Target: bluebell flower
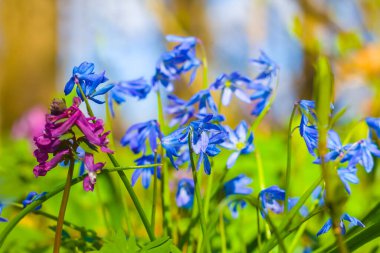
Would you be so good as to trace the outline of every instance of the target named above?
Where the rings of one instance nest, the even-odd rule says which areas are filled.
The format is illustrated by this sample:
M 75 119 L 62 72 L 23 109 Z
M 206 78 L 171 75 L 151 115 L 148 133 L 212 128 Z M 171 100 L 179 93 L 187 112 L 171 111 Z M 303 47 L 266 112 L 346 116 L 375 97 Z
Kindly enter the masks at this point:
M 363 166 L 367 173 L 371 172 L 374 166 L 374 162 L 373 155 L 379 157 L 380 157 L 380 151 L 375 144 L 370 141 L 372 140 L 366 139 L 365 140 L 361 140 L 353 144 L 347 148 L 348 151 L 341 161 L 343 163 L 347 161 L 349 161 L 348 167 L 356 167 L 357 163 Z
M 137 169 L 133 171 L 131 182 L 132 182 L 132 186 L 134 186 L 138 178 L 141 176 L 141 180 L 142 184 L 145 189 L 148 189 L 150 184 L 151 179 L 154 175 L 154 167 L 150 167 L 148 168 Z M 152 155 L 145 155 L 135 160 L 136 165 L 145 165 L 154 164 L 154 155 L 150 154 Z M 157 168 L 157 178 L 161 178 L 160 168 Z M 157 159 L 158 164 L 161 160 L 161 158 L 159 155 Z
M 179 98 L 174 95 L 168 95 L 168 106 L 166 107 L 166 111 L 169 115 L 173 115 L 173 117 L 171 121 L 170 122 L 170 126 L 172 127 L 177 124 L 181 126 L 187 123 L 189 119 L 190 119 L 195 116 L 196 110 L 194 106 L 194 103 L 190 104 L 186 101 L 183 100 Z
M 193 205 L 194 199 L 194 182 L 192 179 L 184 178 L 180 180 L 179 179 L 176 195 L 176 200 L 177 206 L 183 208 L 187 209 L 191 209 Z
M 250 85 L 250 89 L 254 90 L 253 94 L 250 96 L 250 100 L 255 102 L 255 104 L 254 108 L 251 113 L 251 115 L 257 116 L 261 114 L 268 102 L 273 90 L 270 86 L 261 84 L 259 83 L 254 83 Z
M 233 72 L 230 74 L 223 74 L 218 77 L 215 82 L 210 85 L 210 89 L 214 89 L 217 90 L 221 89 L 222 91 L 222 103 L 225 107 L 226 106 L 230 103 L 232 96 L 232 94 L 235 94 L 238 98 L 244 102 L 249 103 L 251 102 L 250 98 L 242 88 L 245 86 L 247 89 L 247 85 L 252 82 L 251 81 L 248 77 L 243 76 L 237 72 Z
M 365 225 L 359 220 L 351 216 L 350 216 L 346 213 L 345 213 L 341 216 L 340 220 L 340 224 L 341 232 L 343 235 L 346 233 L 346 228 L 344 222 L 344 221 L 348 221 L 349 223 L 349 228 L 356 226 L 365 227 Z M 318 236 L 327 232 L 332 228 L 332 222 L 331 217 L 323 226 L 318 232 L 317 235 Z
M 162 143 L 167 155 L 174 166 L 177 168 L 173 157 L 179 156 L 177 152 L 179 147 L 188 143 L 189 135 L 190 131 L 192 131 L 192 137 L 191 142 L 192 148 L 195 154 L 199 155 L 197 166 L 198 170 L 203 161 L 205 173 L 209 175 L 211 172 L 211 166 L 210 162 L 208 158 L 209 156 L 213 157 L 220 153 L 220 149 L 215 145 L 223 143 L 226 137 L 226 133 L 224 129 L 220 126 L 212 123 L 210 121 L 213 117 L 207 117 L 203 120 L 199 120 L 191 122 L 188 126 L 179 129 L 173 132 L 169 135 L 163 138 Z
M 329 151 L 325 156 L 325 157 L 324 161 L 327 162 L 336 160 L 339 157 L 343 158 L 346 152 L 351 146 L 351 144 L 343 146 L 342 145 L 339 136 L 335 131 L 331 130 L 329 130 L 328 134 L 327 147 Z M 314 162 L 316 164 L 320 164 L 321 160 L 319 156 Z
M 8 222 L 8 219 L 3 217 L 1 217 L 2 212 L 5 206 L 4 205 L 1 201 L 0 203 L 0 222 Z
M 373 130 L 376 134 L 379 139 L 380 137 L 380 118 L 367 117 L 366 120 L 366 122 L 369 128 Z M 370 138 L 371 136 L 371 131 L 370 133 Z
M 122 138 L 120 142 L 122 146 L 130 145 L 132 151 L 136 154 L 142 152 L 145 154 L 146 150 L 146 142 L 148 138 L 150 147 L 153 152 L 157 149 L 157 139 L 162 139 L 162 134 L 160 130 L 160 126 L 156 120 L 151 120 L 143 123 L 138 123 L 133 125 L 127 130 L 125 134 Z
M 279 68 L 279 66 L 262 51 L 261 51 L 258 59 L 252 59 L 251 61 L 261 69 L 259 73 L 256 77 L 255 79 L 258 81 L 262 81 L 266 80 L 270 83 L 275 76 L 277 75 Z
M 213 114 L 217 114 L 218 112 L 217 107 L 211 94 L 209 90 L 202 90 L 192 96 L 188 102 L 188 105 L 193 105 L 197 103 L 199 104 L 199 113 L 206 114 L 211 112 Z
M 228 134 L 228 137 L 225 142 L 221 144 L 221 146 L 227 149 L 233 150 L 236 152 L 233 152 L 230 156 L 227 161 L 227 168 L 231 168 L 235 163 L 240 154 L 246 154 L 251 153 L 254 149 L 253 141 L 254 137 L 252 132 L 249 133 L 248 137 L 247 139 L 247 135 L 249 131 L 248 127 L 245 121 L 243 121 L 235 128 L 237 129 L 233 130 L 227 126 L 225 128 Z
M 140 78 L 138 79 L 127 81 L 122 81 L 115 84 L 114 83 L 114 87 L 109 93 L 109 101 L 108 101 L 112 116 L 114 116 L 113 103 L 114 100 L 119 106 L 122 103 L 126 102 L 126 97 L 130 96 L 131 97 L 136 97 L 139 99 L 143 99 L 148 95 L 151 90 L 151 86 L 144 78 Z
M 290 210 L 296 205 L 299 200 L 299 197 L 294 197 L 292 198 L 288 198 L 288 210 Z M 300 209 L 299 208 L 299 213 L 300 213 L 302 217 L 307 217 L 309 213 L 309 212 L 306 206 L 302 205 Z
M 324 204 L 325 190 L 324 192 L 321 186 L 317 186 L 314 190 L 311 195 L 311 199 L 314 201 L 318 201 L 318 205 L 321 206 L 325 205 Z
M 225 121 L 225 117 L 221 114 L 205 113 L 198 113 L 195 115 L 198 120 L 205 121 L 209 121 L 215 123 L 220 123 L 224 121 Z
M 302 130 L 300 125 L 300 132 L 303 132 L 302 133 L 301 135 L 303 138 L 307 147 L 308 151 L 311 155 L 316 156 L 316 155 L 314 150 L 318 147 L 318 131 L 316 127 L 315 126 L 311 126 L 303 125 Z
M 236 194 L 247 195 L 251 194 L 253 190 L 249 187 L 247 187 L 253 180 L 243 174 L 240 174 L 240 175 L 228 181 L 224 184 L 224 189 L 226 196 L 228 196 Z
M 285 200 L 285 191 L 277 186 L 272 186 L 270 187 L 265 189 L 261 191 L 259 195 L 262 207 L 263 211 L 264 209 L 264 214 L 262 211 L 261 213 L 264 218 L 267 213 L 268 213 L 268 209 L 277 214 L 282 213 L 284 209 L 284 206 L 282 202 Z
M 196 57 L 196 50 L 197 39 L 194 37 L 182 37 L 169 35 L 166 39 L 170 42 L 175 42 L 179 43 L 172 50 L 161 55 L 159 60 L 156 65 L 156 71 L 152 79 L 152 86 L 157 89 L 161 84 L 170 91 L 173 90 L 173 86 L 172 81 L 178 79 L 180 75 L 187 72 L 192 70 L 190 80 L 190 84 L 194 80 L 197 68 L 199 67 L 201 63 Z
M 99 104 L 104 103 L 104 101 L 101 101 L 94 97 L 101 95 L 103 95 L 113 88 L 113 85 L 108 85 L 98 90 L 96 90 L 99 85 L 107 81 L 109 79 L 105 75 L 104 71 L 98 75 L 94 73 L 94 63 L 82 62 L 78 67 L 74 66 L 72 76 L 66 84 L 64 91 L 66 96 L 70 93 L 76 84 L 80 84 L 83 91 L 87 98 Z M 76 91 L 78 95 L 83 101 L 84 99 L 78 87 L 77 87 Z
M 43 192 L 40 194 L 39 194 L 36 192 L 30 192 L 27 196 L 22 202 L 24 208 L 28 205 L 37 200 L 41 199 L 43 197 L 47 194 L 47 192 Z M 35 208 L 36 211 L 41 209 L 42 205 L 40 205 Z
M 224 189 L 226 196 L 227 197 L 233 195 L 248 195 L 252 193 L 252 188 L 246 186 L 252 182 L 252 179 L 248 177 L 243 174 L 240 174 L 240 175 L 230 180 L 224 184 Z M 231 214 L 233 218 L 237 218 L 238 216 L 238 207 L 244 208 L 246 205 L 246 201 L 242 200 L 232 200 L 234 201 L 229 201 L 228 206 L 231 212 Z
M 343 183 L 346 190 L 349 194 L 351 194 L 351 190 L 349 184 L 350 183 L 357 184 L 359 183 L 359 179 L 357 176 L 357 169 L 354 167 L 348 168 L 339 168 L 337 171 L 338 174 L 340 178 Z

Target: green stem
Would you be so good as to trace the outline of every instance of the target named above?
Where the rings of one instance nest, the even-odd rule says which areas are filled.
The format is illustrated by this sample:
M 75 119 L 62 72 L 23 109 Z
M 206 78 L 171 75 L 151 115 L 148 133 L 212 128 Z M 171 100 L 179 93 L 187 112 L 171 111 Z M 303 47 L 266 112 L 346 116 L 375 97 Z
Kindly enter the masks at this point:
M 205 47 L 202 41 L 198 39 L 201 50 L 202 55 L 203 71 L 203 76 L 202 89 L 207 89 L 208 85 L 208 64 L 207 60 L 206 51 Z
M 143 209 L 138 199 L 136 194 L 133 189 L 131 184 L 123 171 L 118 171 L 118 174 L 129 194 L 137 210 L 146 230 L 149 237 L 151 241 L 155 240 L 155 238 L 154 234 L 151 229 L 149 222 Z M 84 93 L 79 83 L 77 83 L 77 87 L 78 87 L 85 102 L 88 113 L 91 117 L 94 117 L 94 114 L 89 103 L 87 98 Z M 107 154 L 112 163 L 115 167 L 120 167 L 120 165 L 116 159 L 113 154 L 112 154 L 107 153 L 109 154 Z
M 251 131 L 253 131 L 254 133 L 255 130 L 261 122 L 266 115 L 270 109 L 272 105 L 277 94 L 278 87 L 279 83 L 279 75 L 278 73 L 276 81 L 276 85 L 274 89 L 273 93 L 268 103 L 265 107 L 264 109 L 256 119 L 257 120 L 254 120 L 251 126 Z
M 221 210 L 219 217 L 220 225 L 219 223 L 220 227 L 221 244 L 222 253 L 227 253 L 226 240 L 224 224 L 224 220 L 223 213 Z
M 58 217 L 43 211 L 39 210 L 35 210 L 31 212 L 33 214 L 42 216 L 52 220 L 56 222 L 58 221 Z M 65 220 L 63 222 L 64 225 L 80 232 L 82 231 L 86 231 L 87 229 L 83 227 L 81 227 Z M 25 207 L 21 204 L 17 203 L 10 203 L 9 205 L 20 209 L 23 210 L 24 208 Z
M 161 182 L 162 204 L 163 226 L 166 235 L 171 236 L 172 232 L 171 224 L 170 201 L 170 192 L 168 188 L 169 183 L 168 180 L 168 170 L 167 165 L 164 161 L 164 150 L 161 143 L 159 149 L 161 158 L 163 162 L 163 165 L 161 171 Z M 160 91 L 158 88 L 157 95 L 157 99 L 158 119 L 161 131 L 165 134 L 166 132 L 166 128 L 164 114 L 163 106 Z
M 208 243 L 207 234 L 207 226 L 205 217 L 204 212 L 202 200 L 200 191 L 200 187 L 198 181 L 196 166 L 194 161 L 193 152 L 194 152 L 191 143 L 192 137 L 193 139 L 193 134 L 192 129 L 190 129 L 188 143 L 190 155 L 190 159 L 195 189 L 195 193 L 198 205 L 198 207 L 200 215 L 200 220 L 203 237 L 203 240 L 207 243 Z
M 264 173 L 263 168 L 261 156 L 260 152 L 256 146 L 255 155 L 257 166 L 258 171 L 259 185 L 261 190 L 263 190 L 265 187 Z
M 296 103 L 293 107 L 291 115 L 289 122 L 288 129 L 287 151 L 287 159 L 286 174 L 285 193 L 285 204 L 284 202 L 285 208 L 285 213 L 289 212 L 288 211 L 288 202 L 290 190 L 289 187 L 290 185 L 291 169 L 292 163 L 291 165 L 292 159 L 292 125 L 295 114 L 297 107 Z
M 154 233 L 155 230 L 155 215 L 156 211 L 157 193 L 157 167 L 154 167 L 154 173 L 153 190 L 153 202 L 152 206 L 151 221 L 151 226 Z M 157 152 L 155 152 L 154 159 L 154 163 L 157 163 Z
M 55 234 L 54 247 L 53 253 L 59 253 L 61 243 L 63 226 L 64 218 L 71 187 L 71 183 L 73 174 L 74 166 L 74 161 L 72 158 L 70 161 L 66 182 L 64 189 L 60 208 L 57 223 Z

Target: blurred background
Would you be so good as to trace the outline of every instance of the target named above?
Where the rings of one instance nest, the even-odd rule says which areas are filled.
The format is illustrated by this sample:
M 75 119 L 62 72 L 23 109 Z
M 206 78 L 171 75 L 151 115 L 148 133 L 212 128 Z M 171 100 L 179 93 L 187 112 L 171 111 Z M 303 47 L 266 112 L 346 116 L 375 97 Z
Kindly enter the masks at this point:
M 29 109 L 37 106 L 47 108 L 52 96 L 62 96 L 62 90 L 71 73 L 73 66 L 77 66 L 83 61 L 94 62 L 98 72 L 105 70 L 111 81 L 128 80 L 140 77 L 150 78 L 153 74 L 156 61 L 167 46 L 165 35 L 169 34 L 197 36 L 205 43 L 210 67 L 210 82 L 223 72 L 239 71 L 252 76 L 252 68 L 248 59 L 258 56 L 261 49 L 277 62 L 281 70 L 278 97 L 273 110 L 277 123 L 283 123 L 291 109 L 292 104 L 296 99 L 312 97 L 313 64 L 317 54 L 327 54 L 333 63 L 336 80 L 336 97 L 338 106 L 344 106 L 350 101 L 349 114 L 353 118 L 369 108 L 367 102 L 376 95 L 380 65 L 379 23 L 380 1 L 366 0 L 337 0 L 323 1 L 301 0 L 192 0 L 188 1 L 174 0 L 159 1 L 115 0 L 105 1 L 95 0 L 64 1 L 42 0 L 0 0 L 0 46 L 1 126 L 2 132 L 9 132 L 13 124 Z M 153 95 L 150 101 L 137 104 L 151 114 L 142 115 L 131 109 L 138 103 L 132 100 L 124 107 L 129 116 L 123 120 L 135 122 L 155 116 L 154 99 Z M 379 106 L 370 107 L 378 113 Z
M 260 128 L 256 144 L 261 148 L 268 185 L 277 183 L 284 173 L 286 138 L 284 131 L 294 102 L 299 99 L 312 99 L 312 94 L 315 60 L 319 54 L 327 55 L 331 62 L 335 78 L 335 104 L 337 110 L 347 106 L 347 112 L 339 123 L 348 123 L 341 132 L 345 134 L 352 125 L 348 124 L 366 116 L 380 117 L 380 0 L 142 0 L 65 0 L 0 0 L 0 142 L 0 197 L 8 201 L 20 201 L 31 190 L 42 191 L 61 183 L 66 173 L 50 173 L 49 177 L 33 178 L 32 169 L 36 163 L 32 153 L 31 137 L 40 131 L 41 123 L 53 97 L 63 97 L 63 88 L 72 73 L 72 68 L 84 61 L 95 62 L 95 72 L 105 71 L 111 82 L 141 78 L 151 79 L 157 59 L 169 46 L 164 37 L 168 34 L 199 37 L 205 44 L 209 66 L 209 79 L 212 83 L 217 76 L 224 72 L 238 71 L 249 76 L 255 76 L 254 69 L 248 60 L 258 56 L 262 49 L 280 66 L 279 90 L 273 108 Z M 109 202 L 109 195 L 97 191 L 96 195 L 86 194 L 86 198 L 75 198 L 71 201 L 67 216 L 69 220 L 96 229 L 98 233 L 105 234 L 106 221 L 99 218 L 101 210 L 93 211 L 97 204 Z M 155 118 L 157 111 L 155 97 L 152 93 L 148 100 L 138 101 L 131 99 L 119 110 L 114 128 L 117 141 L 130 124 Z M 46 230 L 32 230 L 45 224 L 46 220 L 28 216 L 8 244 L 26 243 L 33 240 L 37 246 L 48 247 L 49 242 L 41 242 Z M 349 206 L 352 214 L 362 217 L 368 207 L 356 204 L 365 199 L 379 201 L 380 191 L 373 191 L 371 183 L 380 176 L 377 168 L 371 176 L 360 174 L 365 183 L 353 187 L 362 191 L 353 194 Z M 301 138 L 295 138 L 298 148 L 294 174 L 303 179 L 294 186 L 304 190 L 312 180 L 311 176 L 319 173 L 319 166 L 313 165 Z M 250 112 L 252 108 L 234 99 L 233 105 L 223 111 L 227 117 L 227 123 L 234 127 L 243 118 L 251 122 Z M 201 87 L 201 77 L 200 73 L 194 83 L 189 89 L 186 80 L 174 90 L 183 98 L 188 98 Z M 60 197 L 43 206 L 52 213 L 58 213 Z M 256 177 L 255 165 L 246 165 L 248 160 L 244 160 L 234 174 L 249 168 L 252 175 Z M 244 234 L 243 239 L 231 232 L 231 237 L 238 237 L 236 246 L 238 250 L 240 240 L 251 241 L 253 233 Z M 138 185 L 141 197 L 146 199 L 148 204 L 151 196 Z M 73 188 L 73 196 L 85 194 L 79 185 Z M 326 219 L 320 218 L 314 228 L 314 234 Z M 105 116 L 100 105 L 96 110 L 96 116 Z M 24 242 L 19 242 L 16 237 L 21 234 L 28 239 Z M 132 164 L 131 159 L 122 157 L 123 164 Z M 136 217 L 133 226 L 142 228 Z M 257 194 L 259 188 L 256 179 L 254 187 Z M 228 157 L 224 154 L 221 159 L 221 165 Z M 368 134 L 364 131 L 359 131 L 360 137 Z M 243 218 L 236 226 L 245 224 Z M 11 218 L 14 213 L 9 212 L 7 217 Z M 51 232 L 47 239 L 54 237 Z

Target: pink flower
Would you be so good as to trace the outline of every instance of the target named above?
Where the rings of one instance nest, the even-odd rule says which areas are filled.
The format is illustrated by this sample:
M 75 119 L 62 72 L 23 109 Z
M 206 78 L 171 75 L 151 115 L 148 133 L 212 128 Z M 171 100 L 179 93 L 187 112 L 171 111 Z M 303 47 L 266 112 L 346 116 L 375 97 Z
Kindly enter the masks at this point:
M 86 117 L 79 108 L 80 98 L 74 98 L 72 107 L 66 108 L 63 100 L 54 100 L 51 107 L 51 114 L 46 115 L 46 122 L 44 132 L 40 135 L 33 138 L 37 149 L 33 152 L 39 164 L 35 167 L 33 171 L 36 177 L 41 176 L 45 176 L 48 171 L 57 166 L 60 162 L 70 160 L 74 158 L 74 153 L 80 145 L 87 145 L 94 150 L 98 146 L 103 152 L 110 153 L 114 152 L 107 147 L 109 142 L 107 138 L 109 132 L 104 132 L 104 128 L 103 121 L 94 117 Z M 84 163 L 88 173 L 84 181 L 84 189 L 87 191 L 92 191 L 96 182 L 96 173 L 103 168 L 104 163 L 98 163 L 94 164 L 94 159 L 92 153 L 86 153 L 84 159 Z M 72 130 L 75 125 L 81 132 Z M 49 154 L 53 155 L 49 161 Z
M 36 106 L 31 109 L 27 112 L 16 122 L 15 123 L 12 128 L 12 136 L 16 139 L 26 138 L 27 139 L 31 141 L 31 139 L 32 141 L 34 136 L 40 135 L 43 131 L 44 128 L 46 111 L 41 107 L 40 106 Z

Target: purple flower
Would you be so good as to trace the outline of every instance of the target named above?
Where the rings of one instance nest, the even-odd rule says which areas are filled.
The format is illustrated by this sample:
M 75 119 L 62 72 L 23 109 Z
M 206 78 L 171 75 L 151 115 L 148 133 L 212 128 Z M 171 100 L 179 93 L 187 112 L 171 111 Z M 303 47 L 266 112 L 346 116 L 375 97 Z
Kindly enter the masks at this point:
M 223 74 L 218 77 L 215 82 L 210 85 L 210 89 L 214 89 L 217 90 L 221 89 L 222 91 L 222 103 L 225 107 L 226 106 L 230 103 L 232 95 L 233 94 L 238 97 L 238 98 L 244 102 L 249 103 L 251 102 L 250 98 L 246 95 L 246 91 L 245 93 L 242 88 L 243 86 L 247 87 L 247 85 L 252 82 L 251 81 L 248 77 L 243 76 L 237 72 L 233 72 L 230 74 Z
M 183 178 L 178 182 L 178 186 L 176 194 L 176 202 L 178 207 L 187 209 L 191 209 L 193 205 L 194 199 L 194 181 L 191 179 L 186 178 Z
M 58 102 L 53 103 L 52 114 L 47 115 L 45 129 L 43 134 L 34 138 L 35 144 L 37 148 L 34 152 L 34 155 L 39 163 L 34 169 L 33 171 L 36 177 L 41 176 L 45 176 L 48 171 L 57 166 L 60 162 L 64 161 L 66 162 L 75 156 L 73 150 L 77 150 L 79 145 L 84 144 L 95 150 L 98 146 L 103 152 L 112 153 L 112 151 L 107 147 L 108 143 L 107 136 L 109 132 L 104 133 L 104 128 L 102 120 L 97 119 L 93 117 L 87 118 L 82 113 L 79 108 L 80 100 L 79 98 L 74 98 L 74 102 L 72 106 L 66 109 L 64 105 L 58 110 Z M 73 131 L 72 126 L 77 126 L 80 131 Z M 49 154 L 53 154 L 53 156 L 49 161 Z M 77 134 L 79 133 L 84 135 Z
M 41 194 L 37 194 L 39 193 L 31 191 L 27 196 L 22 202 L 22 204 L 24 208 L 28 205 L 35 201 L 40 199 L 46 195 L 48 193 L 46 192 L 42 192 Z M 36 211 L 41 209 L 42 207 L 42 205 L 40 205 L 35 208 Z
M 105 72 L 98 74 L 94 73 L 94 63 L 82 62 L 78 67 L 74 66 L 72 76 L 67 83 L 64 90 L 66 96 L 73 90 L 75 84 L 80 84 L 83 91 L 87 98 L 95 102 L 96 103 L 101 104 L 105 102 L 94 98 L 100 95 L 103 95 L 113 88 L 113 85 L 108 85 L 96 91 L 97 87 L 102 83 L 106 82 L 109 78 L 105 77 Z M 84 102 L 84 100 L 78 86 L 76 90 L 78 95 Z
M 148 189 L 150 184 L 151 178 L 154 174 L 154 167 L 148 167 L 150 168 L 135 169 L 132 175 L 132 185 L 134 186 L 137 181 L 137 180 L 141 175 L 142 180 L 142 184 L 145 189 Z M 143 156 L 134 161 L 138 165 L 146 165 L 153 164 L 154 162 L 154 155 L 146 155 L 148 156 Z M 161 176 L 160 171 L 158 168 L 157 172 L 157 176 L 160 180 Z M 158 156 L 157 162 L 161 162 L 161 158 Z
M 264 218 L 267 213 L 268 213 L 268 209 L 277 214 L 282 213 L 284 209 L 284 207 L 283 203 L 278 202 L 281 201 L 281 202 L 285 200 L 285 191 L 277 186 L 272 186 L 270 187 L 265 189 L 261 191 L 259 195 L 262 207 L 264 211 L 265 212 L 261 212 L 261 213 Z
M 349 228 L 356 226 L 365 227 L 365 225 L 359 220 L 355 218 L 350 216 L 346 213 L 344 213 L 341 217 L 340 226 L 342 235 L 343 233 L 343 236 L 346 232 L 346 228 L 344 222 L 344 221 L 348 221 L 349 223 Z M 331 229 L 332 227 L 332 222 L 331 217 L 323 226 L 318 232 L 317 235 L 318 236 L 325 233 Z
M 3 217 L 1 217 L 2 212 L 4 207 L 5 207 L 3 203 L 1 201 L 0 204 L 0 222 L 8 222 L 8 219 Z
M 123 137 L 120 142 L 122 146 L 130 145 L 132 151 L 136 154 L 141 152 L 146 153 L 146 142 L 148 138 L 150 147 L 153 152 L 157 149 L 157 139 L 162 139 L 162 134 L 160 130 L 160 126 L 156 120 L 151 120 L 143 123 L 138 123 L 133 125 L 128 129 Z
M 346 191 L 350 194 L 351 194 L 351 190 L 349 184 L 350 183 L 357 184 L 359 183 L 359 179 L 357 176 L 357 169 L 354 167 L 348 168 L 339 168 L 337 171 L 338 174 L 345 187 Z
M 143 78 L 139 78 L 139 79 L 127 81 L 122 81 L 116 84 L 114 84 L 114 88 L 110 90 L 109 95 L 109 101 L 108 101 L 110 109 L 112 116 L 114 116 L 113 101 L 114 101 L 119 105 L 122 103 L 126 102 L 126 97 L 130 96 L 131 97 L 136 97 L 139 99 L 144 99 L 149 93 L 151 89 L 151 85 Z
M 279 66 L 262 51 L 261 51 L 258 59 L 253 59 L 251 60 L 253 64 L 254 64 L 260 68 L 260 73 L 256 76 L 255 81 L 259 81 L 261 82 L 268 79 L 269 84 L 275 76 L 276 76 L 279 69 Z
M 97 172 L 99 171 L 104 167 L 105 163 L 101 163 L 101 162 L 95 164 L 94 161 L 93 155 L 89 153 L 85 153 L 84 161 L 85 169 L 86 169 L 88 173 L 86 177 L 84 178 L 83 183 L 83 187 L 85 191 L 92 191 L 94 190 L 95 182 L 96 184 Z
M 380 118 L 367 117 L 366 120 L 366 122 L 369 128 L 373 130 L 376 134 L 379 139 L 380 137 Z M 371 133 L 370 131 L 370 135 L 371 137 Z
M 372 140 L 366 139 L 365 140 L 361 140 L 347 147 L 347 153 L 343 158 L 341 162 L 343 163 L 344 162 L 349 161 L 348 167 L 354 167 L 358 164 L 362 165 L 365 169 L 367 173 L 371 172 L 374 166 L 374 164 L 373 155 L 379 157 L 380 157 L 380 151 L 375 144 L 370 141 Z
M 243 121 L 236 127 L 235 131 L 228 127 L 229 126 L 224 127 L 227 133 L 228 133 L 228 137 L 225 142 L 221 144 L 221 146 L 227 149 L 233 150 L 236 152 L 233 152 L 230 156 L 227 161 L 227 168 L 231 168 L 235 163 L 240 154 L 247 154 L 252 152 L 254 148 L 253 141 L 254 137 L 252 132 L 250 132 L 248 138 L 247 137 L 248 131 L 248 127 L 245 121 Z
M 190 84 L 194 80 L 197 68 L 199 67 L 201 63 L 196 57 L 196 49 L 197 39 L 194 37 L 182 37 L 170 35 L 166 37 L 169 42 L 175 42 L 179 43 L 172 50 L 161 55 L 159 60 L 156 65 L 156 70 L 155 74 L 152 79 L 152 86 L 156 88 L 156 89 L 161 85 L 168 89 L 169 91 L 173 90 L 173 86 L 172 81 L 178 79 L 180 75 L 187 72 L 192 70 L 190 80 Z

